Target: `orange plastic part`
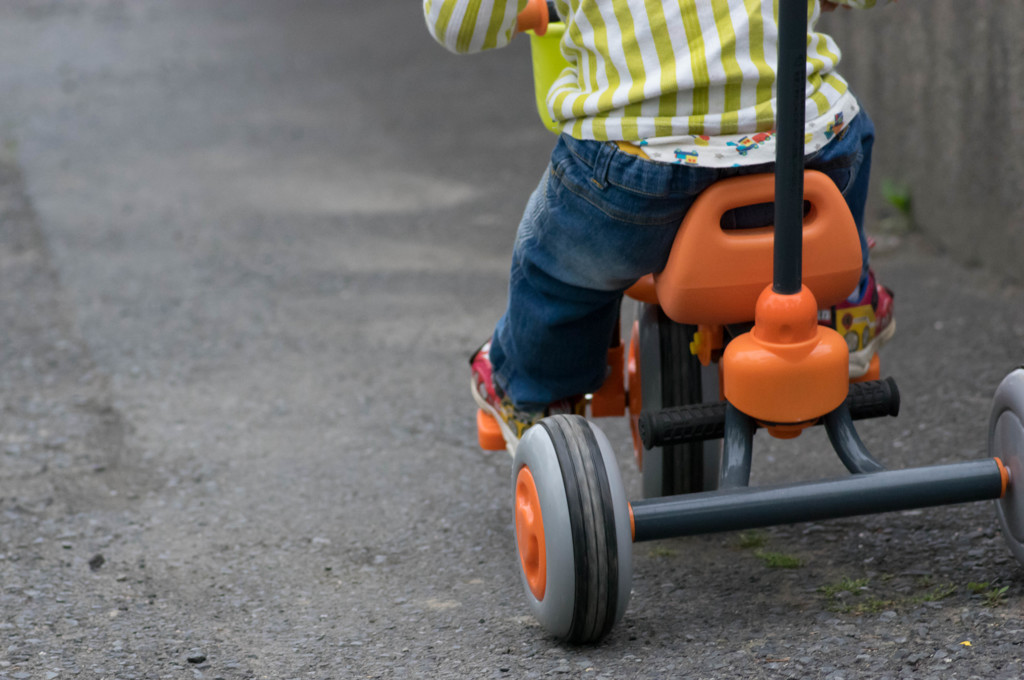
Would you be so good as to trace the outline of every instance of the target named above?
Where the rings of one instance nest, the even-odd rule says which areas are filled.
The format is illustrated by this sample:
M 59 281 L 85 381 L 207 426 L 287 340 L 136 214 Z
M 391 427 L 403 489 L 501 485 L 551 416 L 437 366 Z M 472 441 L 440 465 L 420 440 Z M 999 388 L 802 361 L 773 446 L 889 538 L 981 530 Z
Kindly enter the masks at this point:
M 818 420 L 808 422 L 780 424 L 760 422 L 758 424 L 764 429 L 768 431 L 771 436 L 777 439 L 793 439 L 799 436 L 806 428 L 816 424 Z
M 478 409 L 476 418 L 479 447 L 486 451 L 497 451 L 506 449 L 506 444 L 498 424 L 494 417 L 481 409 Z
M 623 416 L 626 411 L 626 400 L 624 378 L 624 347 L 621 343 L 615 347 L 610 347 L 607 353 L 607 359 L 609 371 L 606 379 L 601 388 L 592 394 L 591 403 L 591 416 L 596 417 L 610 417 Z
M 718 325 L 749 322 L 761 291 L 772 281 L 774 227 L 738 230 L 722 230 L 721 219 L 729 211 L 743 206 L 774 202 L 774 177 L 770 175 L 750 175 L 717 182 L 700 194 L 687 214 L 677 234 L 665 270 L 654 276 L 657 299 L 669 317 L 680 323 Z M 861 273 L 862 259 L 856 226 L 841 193 L 827 176 L 817 171 L 806 171 L 804 176 L 805 200 L 811 207 L 803 222 L 803 283 L 809 287 L 822 308 L 841 303 L 856 287 Z
M 641 378 L 639 368 L 639 321 L 634 321 L 631 331 L 627 364 L 628 408 L 630 415 L 630 423 L 634 452 L 638 467 L 641 471 L 643 467 L 643 456 L 644 448 L 640 437 L 638 424 L 642 406 Z
M 1000 498 L 1004 497 L 1010 482 L 1010 473 L 1000 458 L 994 458 L 998 466 L 1001 476 L 1001 491 Z
M 536 35 L 541 36 L 546 34 L 549 21 L 548 9 L 546 0 L 527 0 L 527 4 L 517 17 L 517 32 L 524 32 L 528 30 L 533 30 Z
M 628 392 L 628 410 L 633 414 L 639 416 L 642 409 L 642 401 L 639 365 L 639 321 L 634 321 L 631 330 L 626 369 Z
M 546 548 L 542 512 L 534 478 L 528 467 L 523 466 L 518 473 L 515 494 L 515 530 L 519 555 L 523 572 L 531 592 L 537 600 L 543 600 L 546 590 Z
M 658 301 L 653 274 L 648 274 L 640 279 L 624 292 L 626 296 L 644 303 L 651 304 L 658 304 Z
M 738 337 L 726 346 L 722 361 L 723 386 L 726 399 L 741 411 L 759 421 L 776 424 L 795 424 L 813 421 L 839 406 L 847 398 L 849 381 L 848 371 L 849 351 L 845 341 L 836 331 L 818 324 L 816 299 L 806 285 L 795 296 L 775 293 L 769 285 L 757 300 L 753 330 Z M 790 437 L 794 435 L 785 428 L 779 432 Z

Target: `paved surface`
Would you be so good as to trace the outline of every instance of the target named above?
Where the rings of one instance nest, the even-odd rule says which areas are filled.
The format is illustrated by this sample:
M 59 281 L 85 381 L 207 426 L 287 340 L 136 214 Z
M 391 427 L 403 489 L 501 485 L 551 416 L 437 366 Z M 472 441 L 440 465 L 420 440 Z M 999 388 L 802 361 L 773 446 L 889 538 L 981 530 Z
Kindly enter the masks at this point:
M 501 307 L 513 227 L 552 142 L 534 119 L 524 45 L 476 59 L 457 59 L 430 43 L 413 2 L 361 3 L 169 0 L 157 3 L 17 0 L 0 5 L 0 524 L 0 678 L 114 678 L 600 677 L 613 678 L 1020 678 L 1024 672 L 1024 577 L 1002 543 L 989 504 L 638 545 L 631 608 L 604 645 L 576 650 L 553 643 L 527 616 L 513 559 L 508 460 L 475 449 L 465 358 L 486 335 Z M 990 396 L 1003 375 L 1024 358 L 1024 291 L 954 265 L 917 236 L 886 240 L 875 261 L 883 279 L 896 289 L 900 332 L 884 358 L 904 391 L 903 416 L 862 427 L 865 439 L 892 468 L 983 457 Z M 816 433 L 793 446 L 757 441 L 756 482 L 840 475 Z M 637 486 L 622 422 L 607 423 L 634 498 Z M 773 552 L 795 559 L 798 568 L 771 568 Z

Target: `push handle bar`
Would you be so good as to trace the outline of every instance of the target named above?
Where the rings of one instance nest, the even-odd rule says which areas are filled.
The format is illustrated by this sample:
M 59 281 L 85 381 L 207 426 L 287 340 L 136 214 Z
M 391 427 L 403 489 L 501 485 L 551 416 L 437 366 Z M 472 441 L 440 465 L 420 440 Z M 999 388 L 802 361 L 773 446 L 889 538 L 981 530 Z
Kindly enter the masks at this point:
M 726 402 L 720 402 L 667 408 L 657 412 L 645 412 L 640 415 L 638 426 L 640 437 L 646 448 L 723 438 L 725 430 Z M 900 407 L 900 395 L 895 381 L 891 377 L 884 380 L 851 384 L 847 402 L 852 419 L 856 420 L 897 415 Z
M 807 4 L 804 0 L 782 0 L 779 9 L 779 40 L 777 96 L 777 124 L 775 208 L 775 235 L 773 288 L 776 293 L 788 295 L 796 294 L 801 290 L 802 256 L 801 228 L 803 205 L 803 187 L 806 66 Z

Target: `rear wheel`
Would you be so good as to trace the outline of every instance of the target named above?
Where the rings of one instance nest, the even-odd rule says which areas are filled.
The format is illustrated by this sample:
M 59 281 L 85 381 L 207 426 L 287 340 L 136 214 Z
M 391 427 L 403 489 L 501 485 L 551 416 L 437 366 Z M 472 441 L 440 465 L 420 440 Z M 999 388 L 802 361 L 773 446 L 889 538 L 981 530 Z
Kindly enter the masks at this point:
M 995 503 L 1003 536 L 1010 550 L 1020 564 L 1024 564 L 1024 367 L 1011 372 L 1001 383 L 995 394 L 989 427 L 989 453 L 1002 461 L 1009 474 L 1009 485 L 1003 496 Z
M 593 643 L 606 635 L 623 614 L 628 602 L 632 572 L 631 558 L 632 538 L 629 508 L 610 444 L 600 429 L 579 416 L 556 415 L 544 419 L 527 431 L 517 448 L 513 469 L 516 539 L 524 589 L 532 611 L 545 629 L 560 639 L 574 643 Z
M 636 428 L 639 411 L 656 411 L 664 408 L 718 400 L 718 375 L 716 366 L 703 367 L 697 357 L 689 351 L 696 327 L 677 323 L 668 318 L 659 306 L 641 303 L 631 339 L 630 355 L 631 359 L 630 393 L 635 451 L 642 471 L 644 497 L 649 498 L 717 489 L 722 443 L 717 440 L 643 449 Z M 640 403 L 635 403 L 634 394 L 639 391 Z

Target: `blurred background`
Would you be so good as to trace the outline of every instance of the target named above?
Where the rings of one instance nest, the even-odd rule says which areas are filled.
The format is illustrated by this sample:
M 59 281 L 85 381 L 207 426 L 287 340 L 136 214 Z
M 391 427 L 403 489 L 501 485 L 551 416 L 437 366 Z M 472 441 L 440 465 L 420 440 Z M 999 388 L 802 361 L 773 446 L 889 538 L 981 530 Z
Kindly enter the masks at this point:
M 980 2 L 917 2 L 908 0 L 866 12 L 837 12 L 822 23 L 838 41 L 844 54 L 841 69 L 876 121 L 878 136 L 875 159 L 876 206 L 889 212 L 890 220 L 881 223 L 882 229 L 919 228 L 963 264 L 990 269 L 1019 283 L 1024 279 L 1019 261 L 1024 249 L 1024 196 L 1019 188 L 1024 162 L 1019 141 L 1024 128 L 1024 46 L 1018 38 L 1024 22 L 1024 7 L 1020 3 Z

